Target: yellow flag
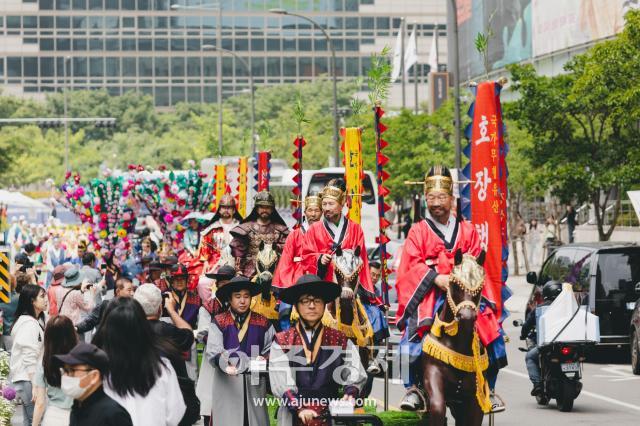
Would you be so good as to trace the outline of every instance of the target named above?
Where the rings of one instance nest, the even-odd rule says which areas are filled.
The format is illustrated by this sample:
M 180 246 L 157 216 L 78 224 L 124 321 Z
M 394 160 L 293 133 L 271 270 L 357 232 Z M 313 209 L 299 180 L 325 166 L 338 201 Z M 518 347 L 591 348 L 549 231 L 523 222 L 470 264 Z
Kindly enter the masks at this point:
M 216 211 L 219 205 L 220 201 L 226 190 L 226 165 L 216 165 L 215 178 L 215 189 L 216 207 Z
M 361 223 L 362 195 L 363 189 L 362 184 L 363 170 L 362 153 L 361 132 L 361 128 L 345 128 L 345 135 L 344 151 L 345 157 L 345 175 L 347 194 L 347 199 L 349 203 L 349 218 L 356 223 Z
M 247 199 L 247 183 L 248 161 L 247 157 L 239 157 L 238 180 L 238 198 L 237 209 L 239 213 L 243 218 L 246 217 Z

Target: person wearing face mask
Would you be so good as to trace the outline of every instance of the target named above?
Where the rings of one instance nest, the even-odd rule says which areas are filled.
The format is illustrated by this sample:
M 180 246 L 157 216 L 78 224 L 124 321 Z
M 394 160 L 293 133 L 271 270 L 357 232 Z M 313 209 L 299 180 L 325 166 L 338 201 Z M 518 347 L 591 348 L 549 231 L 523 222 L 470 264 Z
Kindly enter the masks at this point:
M 133 426 L 129 412 L 104 392 L 102 384 L 104 376 L 108 374 L 109 362 L 106 353 L 97 347 L 91 344 L 80 342 L 67 354 L 54 356 L 58 361 L 63 364 L 61 380 L 61 391 L 74 400 L 70 416 L 69 426 Z
M 249 362 L 248 358 L 260 359 L 264 360 L 268 355 L 275 331 L 267 318 L 250 310 L 251 298 L 259 293 L 259 289 L 246 278 L 238 275 L 227 282 L 219 283 L 216 295 L 229 309 L 214 317 L 209 328 L 205 359 L 213 366 L 212 425 L 237 426 L 260 426 L 269 424 L 266 404 L 256 404 L 257 399 L 266 398 L 266 377 L 259 377 L 257 383 L 252 375 L 244 375 Z

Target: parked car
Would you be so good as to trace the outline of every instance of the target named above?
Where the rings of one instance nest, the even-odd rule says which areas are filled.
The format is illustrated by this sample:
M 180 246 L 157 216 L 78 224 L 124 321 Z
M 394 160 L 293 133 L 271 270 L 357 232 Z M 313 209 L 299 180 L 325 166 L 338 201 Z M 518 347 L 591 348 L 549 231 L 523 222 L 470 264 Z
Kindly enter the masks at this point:
M 599 317 L 601 341 L 599 346 L 628 347 L 632 337 L 630 324 L 636 301 L 640 296 L 640 247 L 634 243 L 599 242 L 597 243 L 578 243 L 561 246 L 551 253 L 542 266 L 539 274 L 532 272 L 527 273 L 527 281 L 535 285 L 528 301 L 527 312 L 542 302 L 541 287 L 549 280 L 571 283 L 580 304 L 588 304 L 591 312 Z
M 640 299 L 638 299 L 635 304 L 635 308 L 632 315 L 630 327 L 630 346 L 631 360 L 632 370 L 635 375 L 640 375 Z

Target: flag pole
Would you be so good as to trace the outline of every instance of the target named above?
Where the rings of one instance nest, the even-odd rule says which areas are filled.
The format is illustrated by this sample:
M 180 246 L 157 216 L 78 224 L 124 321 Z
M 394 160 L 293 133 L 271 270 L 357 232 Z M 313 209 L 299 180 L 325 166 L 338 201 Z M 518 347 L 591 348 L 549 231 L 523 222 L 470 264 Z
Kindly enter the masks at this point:
M 414 70 L 414 87 L 415 109 L 416 116 L 419 112 L 418 86 L 418 79 L 419 75 L 418 64 L 418 60 L 413 64 Z M 414 32 L 415 36 L 414 38 L 416 59 L 418 54 L 418 41 L 417 43 L 418 36 L 417 32 L 418 26 L 416 22 L 414 22 Z
M 400 27 L 401 35 L 401 68 L 400 70 L 401 74 L 402 96 L 402 109 L 406 108 L 406 80 L 405 71 L 406 73 L 405 66 L 405 18 L 401 18 L 401 29 Z

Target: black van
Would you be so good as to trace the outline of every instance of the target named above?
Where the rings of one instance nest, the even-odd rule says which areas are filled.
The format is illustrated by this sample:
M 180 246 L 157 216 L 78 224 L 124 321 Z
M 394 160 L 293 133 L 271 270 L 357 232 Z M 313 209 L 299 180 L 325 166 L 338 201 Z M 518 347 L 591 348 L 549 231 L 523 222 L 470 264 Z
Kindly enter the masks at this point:
M 534 285 L 527 307 L 527 312 L 542 301 L 541 291 L 544 284 L 550 280 L 572 283 L 574 291 L 580 303 L 589 305 L 590 311 L 599 317 L 601 340 L 600 345 L 610 345 L 620 347 L 629 345 L 630 323 L 635 303 L 640 295 L 640 247 L 634 243 L 597 242 L 599 243 L 576 243 L 562 246 L 556 249 L 544 262 L 539 275 L 534 272 L 527 273 L 527 281 Z

